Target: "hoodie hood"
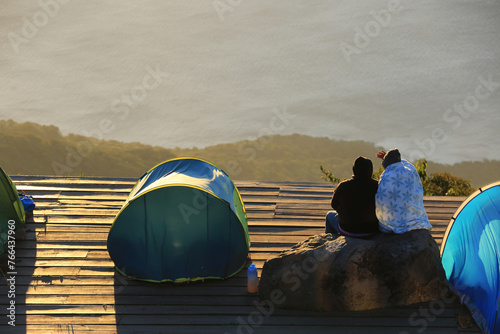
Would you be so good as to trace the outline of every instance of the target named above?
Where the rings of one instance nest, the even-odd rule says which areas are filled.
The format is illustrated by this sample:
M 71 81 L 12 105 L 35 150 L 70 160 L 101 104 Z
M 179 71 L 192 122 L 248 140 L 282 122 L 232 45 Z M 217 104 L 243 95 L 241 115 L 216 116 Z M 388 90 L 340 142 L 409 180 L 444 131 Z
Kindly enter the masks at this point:
M 368 179 L 372 178 L 373 170 L 373 165 L 371 160 L 367 158 L 359 156 L 355 161 L 353 167 L 353 178 L 360 179 Z

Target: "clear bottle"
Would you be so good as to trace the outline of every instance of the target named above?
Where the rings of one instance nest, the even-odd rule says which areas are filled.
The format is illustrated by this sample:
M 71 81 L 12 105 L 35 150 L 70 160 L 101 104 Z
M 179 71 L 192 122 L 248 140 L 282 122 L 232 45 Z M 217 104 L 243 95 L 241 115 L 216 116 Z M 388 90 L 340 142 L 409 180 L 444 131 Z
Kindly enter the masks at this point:
M 257 269 L 255 265 L 256 264 L 252 264 L 248 267 L 247 274 L 247 289 L 248 293 L 257 293 L 258 291 L 258 276 Z

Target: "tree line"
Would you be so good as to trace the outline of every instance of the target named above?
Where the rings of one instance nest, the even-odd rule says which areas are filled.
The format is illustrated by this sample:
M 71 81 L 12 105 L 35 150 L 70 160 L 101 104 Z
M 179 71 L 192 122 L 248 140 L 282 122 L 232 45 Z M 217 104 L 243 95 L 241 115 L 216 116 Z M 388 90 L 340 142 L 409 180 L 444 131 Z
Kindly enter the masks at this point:
M 167 148 L 136 143 L 127 143 L 111 140 L 105 140 L 73 134 L 63 135 L 57 127 L 41 125 L 29 122 L 19 123 L 9 120 L 2 120 L 0 124 L 0 164 L 8 174 L 17 175 L 101 176 L 138 178 L 152 167 L 166 160 L 178 157 L 190 156 L 206 160 L 225 170 L 234 180 L 286 181 L 295 182 L 320 182 L 324 175 L 318 167 L 324 166 L 342 180 L 351 176 L 353 162 L 359 155 L 371 158 L 375 163 L 375 153 L 381 149 L 372 143 L 361 141 L 346 141 L 300 135 L 281 135 L 265 136 L 252 140 L 244 140 L 232 143 L 215 145 L 203 148 Z M 428 161 L 426 168 L 429 174 L 447 172 L 470 181 L 475 188 L 500 179 L 500 161 L 465 162 L 453 165 L 442 165 Z

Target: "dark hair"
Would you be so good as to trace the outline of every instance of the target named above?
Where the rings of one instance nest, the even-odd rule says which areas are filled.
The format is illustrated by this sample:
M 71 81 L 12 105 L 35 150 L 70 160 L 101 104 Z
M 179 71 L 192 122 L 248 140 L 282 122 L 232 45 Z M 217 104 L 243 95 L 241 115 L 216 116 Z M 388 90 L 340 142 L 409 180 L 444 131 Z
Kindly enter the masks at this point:
M 394 163 L 401 162 L 401 155 L 398 149 L 396 148 L 390 150 L 386 153 L 382 162 L 382 166 L 385 168 Z
M 355 161 L 353 165 L 353 177 L 362 178 L 371 178 L 373 173 L 373 164 L 371 160 L 367 158 L 360 156 L 355 160 Z

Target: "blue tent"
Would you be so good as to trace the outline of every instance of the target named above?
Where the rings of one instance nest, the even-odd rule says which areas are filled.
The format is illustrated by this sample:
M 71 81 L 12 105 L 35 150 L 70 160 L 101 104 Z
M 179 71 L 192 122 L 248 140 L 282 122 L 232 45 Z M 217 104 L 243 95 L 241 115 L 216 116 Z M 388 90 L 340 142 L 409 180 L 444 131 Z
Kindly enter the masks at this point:
M 442 263 L 451 287 L 460 295 L 462 300 L 469 308 L 474 318 L 484 333 L 500 334 L 500 316 L 498 309 L 500 297 L 500 181 L 481 188 L 469 197 L 456 212 L 449 225 L 445 234 L 441 248 Z
M 227 174 L 215 166 L 205 161 L 192 158 L 183 158 L 167 161 L 153 168 L 142 176 L 132 190 L 121 210 L 116 217 L 108 236 L 108 251 L 118 271 L 132 278 L 157 282 L 168 281 L 179 282 L 192 281 L 211 278 L 224 279 L 237 273 L 245 265 L 250 245 L 245 209 L 239 192 Z

